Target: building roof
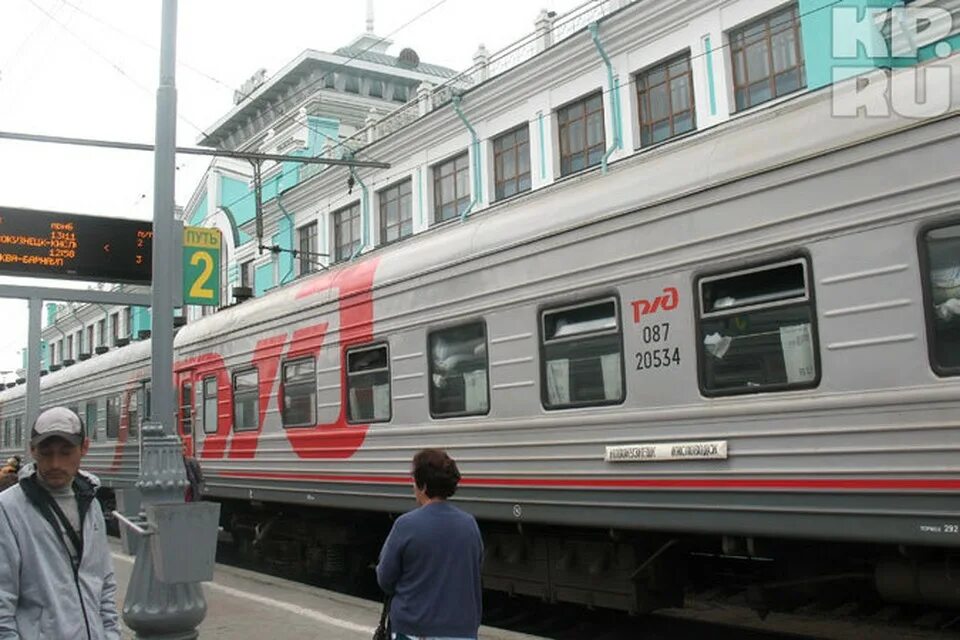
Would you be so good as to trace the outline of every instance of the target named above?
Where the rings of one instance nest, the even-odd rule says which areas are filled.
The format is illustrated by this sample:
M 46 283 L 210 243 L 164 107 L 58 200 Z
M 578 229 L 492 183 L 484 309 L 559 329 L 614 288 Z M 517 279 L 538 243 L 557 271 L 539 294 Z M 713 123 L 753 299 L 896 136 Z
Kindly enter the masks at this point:
M 362 37 L 332 53 L 306 50 L 254 90 L 244 99 L 204 132 L 198 139 L 198 145 L 219 147 L 232 132 L 245 124 L 247 120 L 285 95 L 292 88 L 307 80 L 309 88 L 319 91 L 324 87 L 316 79 L 316 71 L 326 72 L 352 69 L 362 75 L 391 76 L 415 82 L 425 82 L 439 83 L 457 75 L 457 71 L 445 67 L 420 62 L 413 49 L 404 49 L 397 57 L 378 51 L 383 46 L 361 47 L 370 40 Z M 283 111 L 287 111 L 295 105 L 283 105 Z
M 456 77 L 460 72 L 449 68 L 422 62 L 417 59 L 417 63 L 412 66 L 405 66 L 401 64 L 402 58 L 384 53 L 347 46 L 337 49 L 334 53 L 351 59 L 364 61 L 386 66 L 403 68 L 444 79 Z M 405 48 L 404 52 L 413 50 Z

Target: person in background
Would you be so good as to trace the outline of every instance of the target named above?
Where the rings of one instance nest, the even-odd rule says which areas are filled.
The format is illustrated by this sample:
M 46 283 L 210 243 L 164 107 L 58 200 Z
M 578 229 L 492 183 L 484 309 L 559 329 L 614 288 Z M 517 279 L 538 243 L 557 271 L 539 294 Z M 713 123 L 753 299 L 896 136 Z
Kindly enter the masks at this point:
M 30 440 L 31 454 L 35 461 L 22 469 L 18 484 L 0 494 L 0 640 L 23 640 L 36 638 L 74 640 L 121 640 L 116 603 L 116 582 L 101 509 L 95 495 L 100 481 L 78 468 L 89 446 L 81 419 L 69 408 L 55 407 L 40 414 L 33 427 Z
M 18 479 L 18 475 L 21 465 L 21 458 L 18 454 L 9 458 L 0 470 L 0 492 L 17 483 Z
M 473 640 L 477 638 L 482 612 L 481 570 L 483 558 L 483 543 L 476 519 L 447 501 L 455 492 L 461 476 L 453 459 L 442 450 L 426 449 L 416 454 L 413 460 L 414 494 L 419 507 L 401 516 L 396 520 L 382 549 L 376 572 L 379 585 L 391 598 L 388 614 L 395 640 Z

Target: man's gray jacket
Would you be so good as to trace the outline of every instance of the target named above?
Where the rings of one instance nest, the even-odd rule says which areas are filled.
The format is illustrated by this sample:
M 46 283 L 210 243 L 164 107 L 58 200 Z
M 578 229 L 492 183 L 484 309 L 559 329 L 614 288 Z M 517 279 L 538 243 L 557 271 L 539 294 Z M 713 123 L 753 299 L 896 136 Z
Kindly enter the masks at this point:
M 101 509 L 94 495 L 99 482 L 95 477 L 81 472 L 74 481 L 81 521 L 81 554 L 76 568 L 68 550 L 68 541 L 61 531 L 57 517 L 46 502 L 49 496 L 38 484 L 31 468 L 28 473 L 22 474 L 20 483 L 0 493 L 0 640 L 121 640 L 115 597 L 117 589 Z

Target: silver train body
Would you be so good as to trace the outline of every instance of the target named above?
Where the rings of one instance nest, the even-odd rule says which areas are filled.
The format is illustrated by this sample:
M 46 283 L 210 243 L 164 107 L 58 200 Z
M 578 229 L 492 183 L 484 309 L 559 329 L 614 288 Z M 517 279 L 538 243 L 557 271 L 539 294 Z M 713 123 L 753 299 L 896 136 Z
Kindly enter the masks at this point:
M 205 497 L 230 505 L 237 526 L 305 513 L 371 515 L 402 512 L 411 507 L 410 457 L 424 446 L 446 448 L 465 476 L 455 502 L 481 519 L 487 536 L 487 584 L 493 588 L 634 610 L 675 603 L 662 561 L 689 564 L 673 552 L 698 539 L 717 556 L 777 556 L 775 549 L 814 540 L 819 554 L 831 544 L 922 550 L 938 568 L 960 549 L 960 381 L 956 324 L 937 329 L 943 302 L 960 298 L 960 281 L 943 283 L 951 265 L 930 266 L 931 250 L 960 264 L 960 63 L 953 57 L 954 111 L 934 119 L 832 117 L 830 91 L 807 94 L 613 164 L 606 175 L 591 171 L 491 207 L 462 223 L 446 224 L 180 328 L 174 345 L 181 410 L 177 422 L 187 451 L 200 459 L 206 478 Z M 68 404 L 96 423 L 88 466 L 111 487 L 123 487 L 136 476 L 139 452 L 134 425 L 143 416 L 144 382 L 149 376 L 149 343 L 141 341 L 42 378 L 42 405 Z M 880 574 L 886 551 L 873 555 L 881 592 L 892 599 L 930 601 Z M 0 421 L 22 416 L 24 386 L 0 391 Z

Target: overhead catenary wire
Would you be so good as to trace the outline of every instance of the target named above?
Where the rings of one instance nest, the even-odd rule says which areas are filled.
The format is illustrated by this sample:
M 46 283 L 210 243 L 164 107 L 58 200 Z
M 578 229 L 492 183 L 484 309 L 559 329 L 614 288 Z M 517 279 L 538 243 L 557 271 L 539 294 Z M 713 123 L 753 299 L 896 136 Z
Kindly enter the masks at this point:
M 34 0 L 27 0 L 28 2 L 52 21 L 89 51 L 106 63 L 118 73 L 139 89 L 151 96 L 154 94 L 154 90 L 145 86 L 130 74 L 118 63 L 111 59 L 78 35 L 66 24 Z M 190 120 L 190 119 L 178 112 L 178 118 L 191 127 L 202 133 L 203 129 Z
M 82 7 L 68 0 L 59 0 L 62 6 L 68 7 L 94 21 L 132 40 L 137 43 L 154 51 L 160 51 L 159 46 L 153 44 L 93 14 Z M 177 65 L 189 70 L 231 91 L 236 89 L 225 82 L 185 61 L 178 58 Z
M 379 37 L 370 45 L 348 56 L 346 60 L 336 65 L 322 74 L 315 80 L 295 94 L 281 100 L 274 104 L 274 108 L 282 107 L 324 82 L 325 82 L 329 74 L 348 67 L 350 63 L 399 32 L 421 19 L 448 1 L 449 0 L 437 0 L 436 2 L 384 36 Z M 322 131 L 314 128 L 307 122 L 299 120 L 296 116 L 292 116 L 293 121 L 328 139 L 333 140 L 329 135 Z M 256 93 L 258 87 L 242 95 L 236 105 L 238 107 Z M 209 137 L 209 133 L 201 129 L 201 135 Z M 341 146 L 339 142 L 335 148 Z
M 732 44 L 728 41 L 713 47 L 708 51 L 700 52 L 695 54 L 691 53 L 689 58 L 690 62 L 730 48 Z M 843 0 L 834 0 L 828 4 L 798 14 L 796 18 L 797 24 L 803 18 L 814 14 L 818 12 L 828 10 L 840 4 Z M 352 194 L 343 194 L 332 200 L 327 200 L 329 209 L 340 209 L 337 204 L 353 198 Z M 248 193 L 223 206 L 229 208 L 237 205 L 252 197 L 252 193 Z M 619 86 L 620 90 L 636 84 L 638 75 L 634 74 Z M 360 135 L 365 133 L 366 129 L 360 129 L 356 133 L 342 141 L 339 146 L 343 146 Z M 389 118 L 392 114 L 409 107 L 410 103 L 401 106 L 380 120 L 378 124 Z M 539 116 L 516 123 L 535 124 L 539 122 Z M 400 176 L 409 174 L 409 170 L 392 176 L 383 182 L 388 182 Z M 488 136 L 479 140 L 483 143 L 492 141 L 496 136 Z M 601 94 L 605 96 L 611 92 L 612 88 L 599 89 Z M 508 51 L 514 51 L 523 45 L 519 43 Z M 524 44 L 531 36 L 520 41 Z
M 329 73 L 345 67 L 353 60 L 437 8 L 448 0 L 440 0 L 387 35 L 379 38 L 370 46 L 356 53 L 343 63 L 324 73 L 316 80 L 307 85 L 298 95 L 303 95 L 310 89 L 323 82 Z M 505 57 L 535 40 L 539 35 L 535 32 L 522 38 L 503 50 L 498 51 L 493 61 Z M 596 6 L 596 2 L 592 0 L 585 3 L 565 16 L 570 19 L 576 19 Z M 414 98 L 385 115 L 377 124 L 383 121 L 391 115 L 412 106 L 417 102 Z M 329 149 L 330 152 L 342 147 L 366 129 L 360 129 L 353 135 L 341 141 Z M 245 201 L 253 196 L 252 192 L 246 194 L 223 206 L 229 208 Z M 440 87 L 470 73 L 470 69 L 444 81 Z M 277 102 L 275 106 L 283 106 L 297 96 L 292 96 Z M 293 121 L 315 132 L 308 124 L 293 117 Z M 362 155 L 368 155 L 365 150 L 360 149 L 353 152 Z M 318 132 L 329 140 L 331 138 L 322 132 Z M 246 97 L 250 96 L 255 90 L 250 92 Z

